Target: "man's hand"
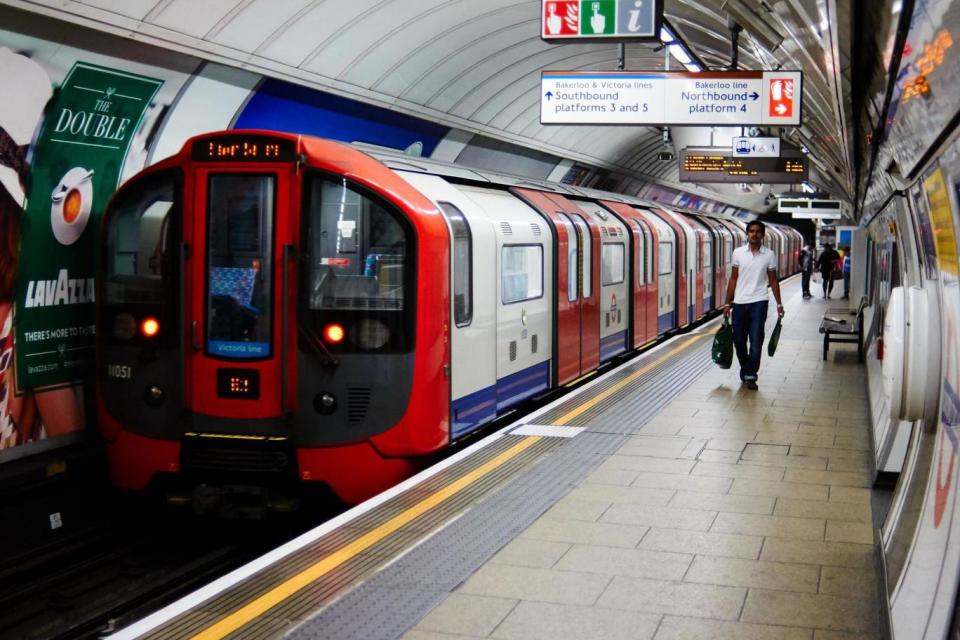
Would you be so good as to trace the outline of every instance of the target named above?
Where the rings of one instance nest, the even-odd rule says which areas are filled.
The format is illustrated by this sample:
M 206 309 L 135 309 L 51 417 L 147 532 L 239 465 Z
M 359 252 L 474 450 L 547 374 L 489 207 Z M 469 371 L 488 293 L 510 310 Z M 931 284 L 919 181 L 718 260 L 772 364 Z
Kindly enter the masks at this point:
M 778 318 L 783 318 L 785 314 L 785 312 L 784 308 L 782 304 L 778 304 L 777 306 Z
M 730 304 L 726 304 L 723 309 L 723 314 L 725 318 L 729 318 L 729 317 L 731 313 L 732 307 Z

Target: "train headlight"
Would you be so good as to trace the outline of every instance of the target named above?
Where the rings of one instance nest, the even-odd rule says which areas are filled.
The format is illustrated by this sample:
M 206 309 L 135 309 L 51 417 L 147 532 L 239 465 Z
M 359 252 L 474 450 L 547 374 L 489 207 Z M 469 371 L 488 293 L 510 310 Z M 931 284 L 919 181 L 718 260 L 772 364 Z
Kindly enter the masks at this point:
M 152 317 L 147 317 L 141 324 L 141 330 L 144 336 L 148 338 L 153 338 L 158 334 L 160 327 L 159 321 Z
M 133 315 L 129 313 L 121 313 L 114 317 L 113 330 L 113 334 L 115 338 L 122 340 L 128 340 L 134 337 L 136 333 L 137 327 L 136 321 Z
M 320 392 L 314 398 L 313 403 L 315 410 L 322 415 L 328 415 L 336 411 L 337 403 L 335 396 L 328 392 Z
M 367 350 L 375 350 L 385 345 L 389 341 L 391 334 L 390 328 L 384 322 L 374 319 L 365 319 L 358 322 L 351 328 L 350 335 L 351 342 L 362 349 Z
M 335 323 L 330 323 L 323 330 L 323 336 L 326 341 L 331 344 L 337 344 L 341 342 L 345 335 L 345 331 L 342 325 Z
M 148 405 L 153 406 L 159 406 L 165 401 L 165 391 L 159 386 L 154 384 L 147 387 L 145 391 L 145 400 Z

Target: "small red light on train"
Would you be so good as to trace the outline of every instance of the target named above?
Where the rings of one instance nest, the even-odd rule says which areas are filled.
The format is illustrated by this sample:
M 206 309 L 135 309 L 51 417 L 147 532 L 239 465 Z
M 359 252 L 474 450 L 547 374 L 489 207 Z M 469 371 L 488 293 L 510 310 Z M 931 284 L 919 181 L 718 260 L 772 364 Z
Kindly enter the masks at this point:
M 141 331 L 145 337 L 151 338 L 157 335 L 160 327 L 159 322 L 155 318 L 149 317 L 144 320 L 141 325 Z
M 334 323 L 326 326 L 323 331 L 324 338 L 328 343 L 335 344 L 339 343 L 345 338 L 345 331 L 342 325 Z

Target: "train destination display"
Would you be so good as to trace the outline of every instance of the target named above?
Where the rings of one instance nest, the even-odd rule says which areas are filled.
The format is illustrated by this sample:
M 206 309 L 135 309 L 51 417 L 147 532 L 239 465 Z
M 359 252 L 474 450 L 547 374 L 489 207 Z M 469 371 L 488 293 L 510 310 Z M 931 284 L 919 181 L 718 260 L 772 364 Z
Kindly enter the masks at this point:
M 593 124 L 723 126 L 799 126 L 801 122 L 802 72 L 796 71 L 667 72 L 572 72 L 546 71 L 541 73 L 541 124 Z
M 782 157 L 731 157 L 729 148 L 689 148 L 681 150 L 680 157 L 679 178 L 681 182 L 711 183 L 798 183 L 807 179 L 809 172 L 807 157 L 799 151 L 784 149 Z

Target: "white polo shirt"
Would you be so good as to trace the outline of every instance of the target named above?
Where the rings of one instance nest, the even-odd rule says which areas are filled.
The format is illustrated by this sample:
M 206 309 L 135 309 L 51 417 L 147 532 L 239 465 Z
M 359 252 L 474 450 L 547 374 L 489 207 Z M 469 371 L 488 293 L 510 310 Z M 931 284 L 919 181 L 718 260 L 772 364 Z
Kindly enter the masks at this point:
M 777 270 L 778 266 L 776 256 L 772 250 L 762 245 L 756 255 L 750 249 L 748 244 L 735 249 L 732 255 L 732 266 L 738 268 L 738 278 L 733 300 L 734 304 L 745 304 L 768 300 L 768 272 Z

